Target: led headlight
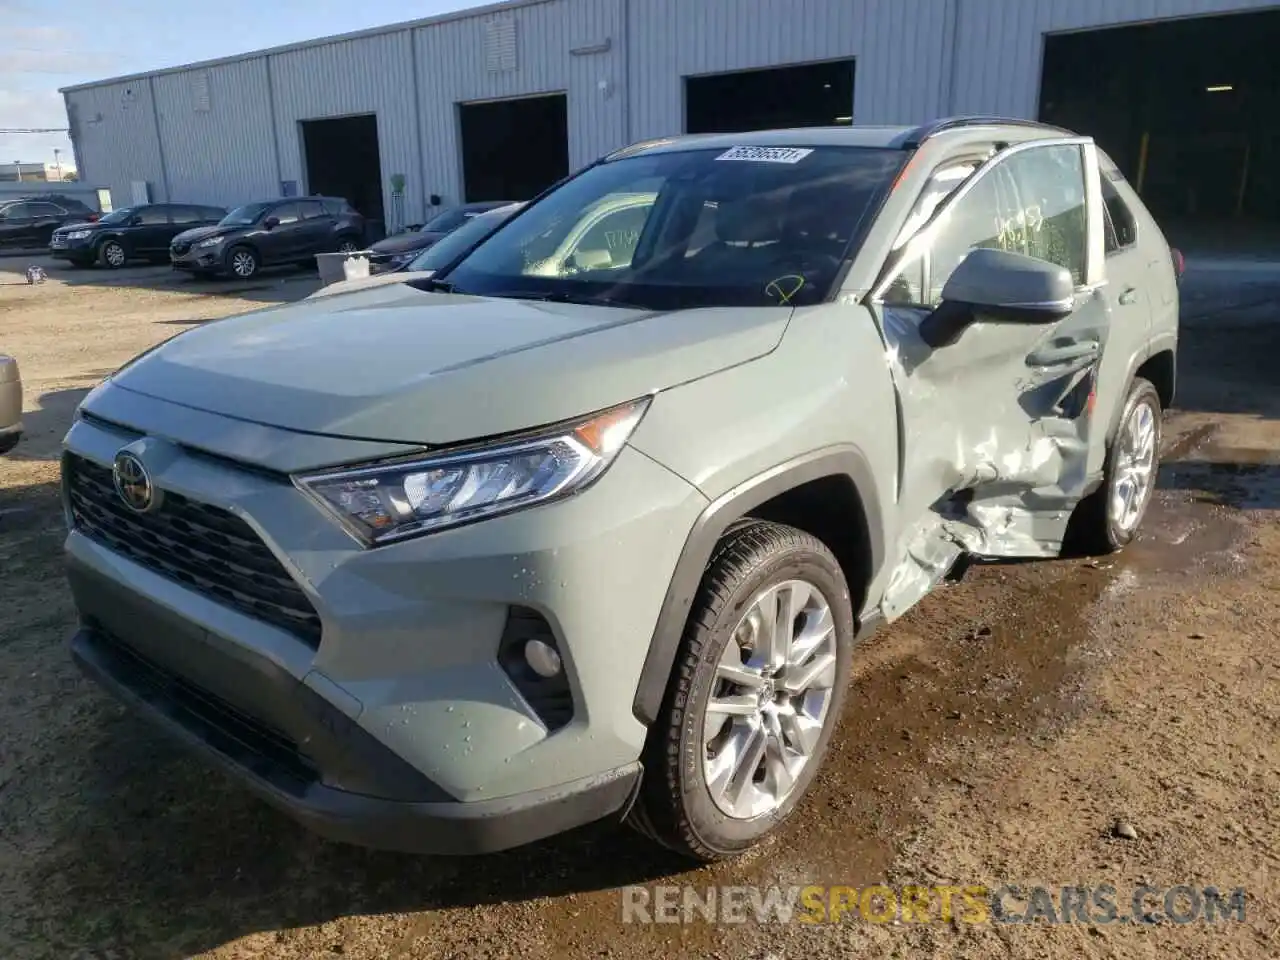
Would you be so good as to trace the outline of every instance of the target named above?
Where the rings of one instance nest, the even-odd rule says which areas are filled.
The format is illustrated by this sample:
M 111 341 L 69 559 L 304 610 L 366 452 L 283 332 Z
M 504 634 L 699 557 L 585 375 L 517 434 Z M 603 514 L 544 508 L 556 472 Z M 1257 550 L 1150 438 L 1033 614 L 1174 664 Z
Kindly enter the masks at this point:
M 69 240 L 76 240 L 85 239 L 91 236 L 92 231 L 87 229 L 82 230 L 76 230 L 70 231 L 65 234 L 65 238 Z
M 376 545 L 438 530 L 557 499 L 575 493 L 599 477 L 607 469 L 642 418 L 650 400 L 646 398 L 543 431 L 476 448 L 361 468 L 296 477 L 295 484 L 364 543 Z
M 207 248 L 216 246 L 223 242 L 224 237 L 218 236 L 201 240 L 194 245 L 198 248 Z

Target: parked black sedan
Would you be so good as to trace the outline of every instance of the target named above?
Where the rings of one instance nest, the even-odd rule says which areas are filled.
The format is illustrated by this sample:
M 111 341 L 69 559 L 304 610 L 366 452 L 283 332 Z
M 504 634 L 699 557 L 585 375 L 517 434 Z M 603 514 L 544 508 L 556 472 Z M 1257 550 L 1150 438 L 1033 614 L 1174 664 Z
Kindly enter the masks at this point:
M 129 207 L 103 215 L 95 222 L 70 224 L 54 230 L 49 244 L 50 254 L 55 258 L 67 260 L 77 266 L 87 266 L 95 262 L 112 269 L 123 267 L 132 257 L 162 262 L 167 259 L 171 241 L 179 234 L 185 231 L 218 223 L 227 213 L 220 207 L 172 203 L 162 203 Z
M 371 246 L 369 256 L 372 272 L 384 272 L 401 268 L 438 241 L 478 215 L 497 208 L 510 205 L 511 201 L 489 201 L 465 204 L 443 212 L 429 221 L 417 231 L 389 237 Z
M 53 232 L 64 224 L 81 220 L 91 213 L 83 204 L 76 203 L 74 210 L 71 204 L 34 197 L 0 201 L 0 249 L 37 249 L 47 247 Z
M 314 197 L 287 198 L 251 203 L 234 209 L 213 226 L 186 231 L 177 235 L 169 246 L 173 268 L 201 275 L 226 274 L 241 280 L 252 278 L 265 265 L 313 263 L 316 253 L 353 252 L 361 247 L 366 229 L 365 219 L 342 198 Z

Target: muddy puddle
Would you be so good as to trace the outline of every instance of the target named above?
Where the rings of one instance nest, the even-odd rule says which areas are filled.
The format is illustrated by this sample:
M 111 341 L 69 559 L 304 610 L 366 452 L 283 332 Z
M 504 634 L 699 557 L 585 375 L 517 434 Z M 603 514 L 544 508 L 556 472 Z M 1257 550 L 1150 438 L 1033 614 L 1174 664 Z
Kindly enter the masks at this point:
M 1274 499 L 1280 488 L 1280 460 L 1212 447 L 1209 431 L 1197 431 L 1174 444 L 1171 456 L 1187 458 L 1167 464 L 1140 538 L 1115 557 L 976 566 L 962 582 L 942 588 L 860 650 L 840 732 L 804 807 L 779 837 L 736 861 L 649 881 L 660 884 L 789 886 L 811 884 L 859 886 L 883 881 L 946 882 L 959 879 L 942 875 L 905 878 L 891 876 L 896 853 L 929 811 L 931 797 L 979 787 L 968 779 L 974 761 L 1015 741 L 1045 744 L 1089 704 L 1086 667 L 1117 652 L 1099 641 L 1098 624 L 1112 595 L 1175 578 L 1226 575 L 1238 562 L 1245 530 L 1240 512 Z M 627 926 L 628 947 L 646 944 L 659 954 L 713 955 L 733 942 L 733 931 L 696 921 L 687 925 Z M 558 916 L 547 932 L 565 946 L 591 941 L 591 930 L 621 929 L 618 891 L 603 890 L 576 897 L 572 916 Z

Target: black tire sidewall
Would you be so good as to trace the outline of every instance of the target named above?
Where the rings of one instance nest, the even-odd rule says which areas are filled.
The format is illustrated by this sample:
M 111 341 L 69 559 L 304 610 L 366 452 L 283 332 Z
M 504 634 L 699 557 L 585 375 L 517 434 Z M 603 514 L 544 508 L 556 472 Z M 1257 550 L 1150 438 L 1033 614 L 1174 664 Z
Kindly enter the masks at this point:
M 693 669 L 693 676 L 681 722 L 677 784 L 689 827 L 702 844 L 720 854 L 739 853 L 786 820 L 806 793 L 820 767 L 834 729 L 838 725 L 851 670 L 854 627 L 854 618 L 848 589 L 837 563 L 825 550 L 808 547 L 776 554 L 755 568 L 749 576 L 740 581 L 706 636 Z M 821 590 L 831 608 L 837 636 L 837 677 L 826 725 L 812 757 L 786 801 L 776 811 L 750 820 L 737 820 L 721 812 L 711 797 L 704 779 L 702 737 L 705 705 L 715 680 L 716 668 L 726 644 L 732 641 L 733 631 L 757 595 L 769 584 L 793 579 L 806 580 Z
M 1154 415 L 1155 443 L 1155 460 L 1152 469 L 1158 472 L 1160 461 L 1160 449 L 1162 438 L 1162 407 L 1157 390 L 1148 380 L 1137 379 L 1131 387 L 1108 449 L 1104 485 L 1102 489 L 1102 521 L 1105 526 L 1105 538 L 1114 549 L 1122 548 L 1133 540 L 1141 526 L 1154 495 L 1154 483 L 1137 523 L 1127 532 L 1119 526 L 1113 516 L 1111 507 L 1113 487 L 1116 480 L 1116 461 L 1120 442 L 1137 407 L 1145 402 L 1150 406 Z

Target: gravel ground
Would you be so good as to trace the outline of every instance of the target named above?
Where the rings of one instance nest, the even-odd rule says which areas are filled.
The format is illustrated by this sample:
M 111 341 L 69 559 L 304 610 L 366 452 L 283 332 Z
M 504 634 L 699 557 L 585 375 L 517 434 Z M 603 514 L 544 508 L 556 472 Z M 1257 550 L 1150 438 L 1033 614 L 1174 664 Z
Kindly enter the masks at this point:
M 22 285 L 14 262 L 0 262 L 0 348 L 21 358 L 31 436 L 0 468 L 0 958 L 372 958 L 795 957 L 1280 957 L 1280 569 L 1280 395 L 1276 272 L 1264 266 L 1207 262 L 1199 273 L 1194 262 L 1186 290 L 1181 402 L 1166 424 L 1169 459 L 1143 538 L 1117 558 L 980 567 L 861 648 L 843 727 L 814 791 L 783 835 L 739 861 L 693 871 L 626 832 L 601 827 L 483 860 L 410 858 L 341 847 L 316 839 L 186 757 L 78 676 L 62 648 L 74 617 L 61 572 L 56 455 L 74 406 L 94 383 L 133 354 L 195 323 L 302 296 L 316 285 L 306 273 L 268 276 L 249 287 L 179 281 L 165 269 L 78 272 L 54 266 L 45 285 Z M 1144 924 L 943 922 L 935 899 L 930 923 L 872 922 L 853 909 L 841 923 L 623 923 L 624 887 L 708 886 L 802 887 L 810 884 L 862 888 L 870 884 L 1050 888 L 1113 885 L 1122 915 L 1136 886 L 1159 888 L 1148 904 L 1161 910 L 1163 890 L 1180 884 L 1247 890 L 1246 922 Z M 1003 902 L 1019 915 L 1027 907 L 1013 894 Z

